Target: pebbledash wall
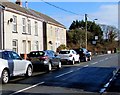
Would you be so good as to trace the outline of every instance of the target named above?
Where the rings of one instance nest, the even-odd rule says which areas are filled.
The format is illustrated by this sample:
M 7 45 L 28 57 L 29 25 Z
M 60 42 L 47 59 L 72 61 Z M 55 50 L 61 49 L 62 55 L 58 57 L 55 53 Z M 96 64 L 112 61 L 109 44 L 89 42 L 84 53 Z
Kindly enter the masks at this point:
M 19 53 L 20 54 L 29 53 L 30 51 L 39 50 L 52 50 L 56 51 L 56 48 L 61 44 L 65 44 L 66 46 L 66 28 L 61 24 L 48 16 L 44 15 L 41 15 L 41 13 L 37 13 L 36 11 L 30 10 L 17 5 L 11 2 L 3 2 L 2 4 L 1 2 L 0 13 L 0 49 L 8 49 L 13 50 Z
M 11 49 L 19 53 L 19 54 L 22 53 L 26 53 L 24 52 L 28 53 L 32 50 L 43 50 L 43 38 L 42 34 L 43 36 L 42 27 L 42 22 L 28 17 L 14 13 L 8 11 L 4 11 L 4 32 L 5 30 L 4 34 L 5 38 L 4 36 L 4 48 L 7 49 Z M 28 32 L 28 21 L 32 22 L 31 23 L 31 32 Z M 37 32 L 35 35 L 35 22 L 37 25 Z M 11 17 L 14 20 L 10 22 Z
M 66 46 L 66 29 L 64 28 L 59 27 L 48 23 L 47 26 L 47 43 L 48 41 L 47 49 L 52 50 L 56 50 L 56 48 L 62 44 L 65 44 Z

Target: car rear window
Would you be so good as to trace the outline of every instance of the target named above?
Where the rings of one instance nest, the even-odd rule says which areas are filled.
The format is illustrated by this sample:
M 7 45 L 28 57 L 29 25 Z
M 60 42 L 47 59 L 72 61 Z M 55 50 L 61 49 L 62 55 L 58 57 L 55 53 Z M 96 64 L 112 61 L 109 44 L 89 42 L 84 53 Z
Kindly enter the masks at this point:
M 29 56 L 31 57 L 35 57 L 44 56 L 46 54 L 42 51 L 37 51 L 39 52 L 30 52 Z
M 71 52 L 69 51 L 60 51 L 59 54 L 69 54 Z
M 74 49 L 78 55 L 80 52 L 80 50 L 78 49 Z

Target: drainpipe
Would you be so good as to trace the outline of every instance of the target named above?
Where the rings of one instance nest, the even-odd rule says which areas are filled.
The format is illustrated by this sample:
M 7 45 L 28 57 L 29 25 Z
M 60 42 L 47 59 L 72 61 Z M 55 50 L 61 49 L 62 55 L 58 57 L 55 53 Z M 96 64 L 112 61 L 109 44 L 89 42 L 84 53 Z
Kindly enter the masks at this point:
M 3 11 L 3 49 L 5 49 L 5 37 L 4 32 L 5 34 L 4 29 L 4 9 Z
M 2 15 L 1 19 L 2 17 L 2 22 L 1 21 L 0 23 L 3 23 L 1 25 L 2 32 L 1 30 L 2 33 L 1 34 L 2 40 L 1 38 L 2 41 L 1 42 L 2 46 L 1 49 L 5 49 L 5 43 L 4 39 L 5 41 L 4 37 L 5 39 L 4 32 L 4 15 L 5 5 L 4 7 L 1 3 L 0 6 L 2 9 L 2 13 L 1 17 Z

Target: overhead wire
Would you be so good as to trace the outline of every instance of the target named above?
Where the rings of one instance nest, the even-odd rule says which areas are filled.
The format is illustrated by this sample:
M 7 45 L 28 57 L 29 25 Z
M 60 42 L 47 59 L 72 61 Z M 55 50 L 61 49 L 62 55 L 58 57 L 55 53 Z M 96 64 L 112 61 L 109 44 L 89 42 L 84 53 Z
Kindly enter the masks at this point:
M 83 14 L 79 14 L 65 9 L 55 5 L 50 3 L 43 0 L 40 0 L 43 2 L 49 5 L 61 10 L 72 14 L 84 16 Z

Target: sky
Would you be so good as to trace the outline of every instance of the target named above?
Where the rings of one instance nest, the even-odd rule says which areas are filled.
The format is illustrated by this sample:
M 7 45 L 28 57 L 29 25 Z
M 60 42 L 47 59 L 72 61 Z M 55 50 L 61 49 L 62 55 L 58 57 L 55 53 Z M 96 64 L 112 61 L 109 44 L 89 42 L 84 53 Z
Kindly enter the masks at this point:
M 32 1 L 28 0 L 28 8 L 33 9 L 37 11 L 47 15 L 53 18 L 62 24 L 68 29 L 69 28 L 73 21 L 78 20 L 84 20 L 84 15 L 87 14 L 88 16 L 88 20 L 90 21 L 94 21 L 94 19 L 99 19 L 95 21 L 97 24 L 102 24 L 111 25 L 117 27 L 118 27 L 118 4 L 117 0 L 111 0 L 112 1 L 110 3 L 108 0 L 103 0 L 102 2 L 98 2 L 98 0 L 97 1 L 93 0 L 84 0 L 84 2 L 79 0 L 73 0 L 75 1 L 69 0 L 64 0 L 64 2 L 63 2 L 59 0 L 58 1 L 56 0 L 37 0 L 33 1 L 33 0 Z M 67 10 L 67 12 L 60 9 L 58 9 L 61 8 L 65 10 Z M 25 4 L 23 1 L 23 6 L 25 6 Z M 49 2 L 49 4 L 48 4 L 44 2 Z M 55 8 L 57 7 L 53 7 L 56 6 L 59 7 L 59 8 Z M 104 1 L 108 1 L 107 3 Z M 53 6 L 52 6 L 50 5 L 55 5 Z

